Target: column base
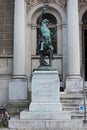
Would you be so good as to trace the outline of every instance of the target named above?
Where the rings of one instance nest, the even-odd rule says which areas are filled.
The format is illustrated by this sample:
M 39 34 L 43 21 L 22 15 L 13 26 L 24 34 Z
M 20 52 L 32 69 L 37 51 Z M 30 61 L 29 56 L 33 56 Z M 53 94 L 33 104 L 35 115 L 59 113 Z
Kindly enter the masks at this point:
M 27 99 L 27 80 L 25 79 L 20 79 L 15 78 L 11 79 L 11 81 L 9 83 L 9 101 L 22 101 Z
M 83 78 L 80 76 L 68 76 L 66 80 L 66 91 L 67 93 L 74 92 L 83 92 Z

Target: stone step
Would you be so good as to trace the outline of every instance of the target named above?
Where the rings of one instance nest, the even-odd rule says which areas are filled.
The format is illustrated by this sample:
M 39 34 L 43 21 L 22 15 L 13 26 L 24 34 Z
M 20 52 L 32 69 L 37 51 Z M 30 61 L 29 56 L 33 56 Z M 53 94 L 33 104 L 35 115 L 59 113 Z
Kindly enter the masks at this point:
M 68 98 L 71 99 L 69 98 L 74 99 L 76 98 L 81 99 L 83 97 L 83 93 L 72 93 L 60 92 L 60 98 L 63 99 L 67 98 L 68 100 Z
M 74 107 L 76 106 L 72 107 L 74 106 L 62 106 L 62 110 L 65 111 L 63 110 L 68 111 L 79 111 L 79 107 L 78 106 Z
M 75 110 L 73 109 L 78 110 L 79 110 L 80 106 L 85 106 L 83 105 L 78 105 L 72 104 L 74 105 L 70 104 L 62 104 L 62 108 L 66 110 L 66 109 Z M 86 111 L 87 109 L 87 104 L 86 106 Z
M 75 130 L 80 130 L 78 129 L 83 130 L 83 124 L 82 120 L 21 120 L 17 118 L 12 118 L 11 120 L 10 118 L 9 124 L 9 128 L 14 129 L 18 129 L 16 130 L 21 129 L 28 129 L 32 130 L 30 129 L 34 130 L 38 129 L 36 130 L 40 129 L 38 130 L 44 130 L 42 129 L 47 130 L 45 129 L 50 130 L 69 130 L 67 129 L 72 130 L 72 129 Z
M 71 99 L 61 99 L 60 101 L 63 103 L 67 102 L 70 103 L 75 103 L 80 102 L 84 100 L 83 98 L 81 99 L 73 99 L 69 98 Z
M 83 115 L 85 114 L 83 114 L 79 111 L 79 107 L 84 104 L 84 102 L 83 93 L 72 93 L 66 94 L 65 92 L 60 94 L 61 99 L 62 109 L 65 111 L 71 111 L 71 118 L 76 119 L 83 119 Z M 86 107 L 87 109 L 87 104 Z
M 78 98 L 80 99 L 76 98 L 72 99 L 74 98 L 66 98 L 62 99 L 61 97 L 60 101 L 63 102 L 67 102 L 71 103 L 75 102 L 75 104 L 78 100 L 79 102 L 84 100 L 84 98 Z
M 30 120 L 51 120 L 49 119 L 54 120 L 67 120 L 71 119 L 71 112 L 65 111 L 59 111 L 55 112 L 57 111 L 53 112 L 52 111 L 50 112 L 32 112 L 34 111 L 31 112 L 27 110 L 23 110 L 25 111 L 20 112 L 20 119 L 21 119 L 25 120 L 23 119 L 27 120 L 25 119 Z
M 76 103 L 67 103 L 69 102 L 63 103 L 61 101 L 62 105 L 63 106 L 67 106 L 78 107 L 78 104 Z M 82 105 L 81 103 L 80 105 Z M 86 106 L 87 106 L 87 105 L 86 104 Z
M 47 129 L 49 128 L 45 129 L 47 128 L 43 129 L 37 129 L 40 130 L 87 130 L 87 126 L 86 128 L 79 128 L 81 129 L 76 128 L 72 129 L 74 128 L 70 128 L 64 129 L 66 128 L 60 129 L 56 128 L 58 129 L 52 129 L 54 128 L 50 129 L 52 128 Z M 8 128 L 0 128 L 0 130 L 13 130 L 9 128 Z M 13 129 L 15 130 L 21 130 L 19 129 Z M 25 129 L 20 129 L 23 130 L 27 130 Z M 38 130 L 36 129 L 31 129 L 34 130 Z M 31 130 L 30 128 L 29 130 Z

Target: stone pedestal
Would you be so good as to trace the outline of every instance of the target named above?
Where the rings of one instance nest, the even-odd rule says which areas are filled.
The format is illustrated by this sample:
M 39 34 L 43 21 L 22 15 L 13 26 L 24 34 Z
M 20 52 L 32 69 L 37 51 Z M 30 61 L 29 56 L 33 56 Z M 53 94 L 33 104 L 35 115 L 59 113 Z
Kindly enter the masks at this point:
M 67 77 L 66 82 L 66 91 L 67 93 L 76 92 L 83 92 L 83 78 L 79 76 L 77 77 L 78 76 L 74 77 L 76 76 L 71 77 L 73 76 L 69 77 L 71 76 Z
M 27 100 L 27 83 L 26 79 L 11 79 L 11 81 L 9 83 L 9 102 L 12 101 L 10 102 L 15 101 L 13 102 L 18 101 L 22 101 Z
M 67 121 L 70 125 L 71 119 L 71 113 L 67 111 L 62 111 L 62 107 L 60 101 L 60 91 L 59 93 L 60 87 L 60 83 L 57 71 L 36 71 L 33 73 L 32 80 L 32 98 L 31 103 L 29 108 L 30 109 L 26 111 L 22 111 L 20 114 L 20 119 L 15 118 L 11 119 L 10 118 L 9 124 L 9 128 L 26 129 L 33 129 L 31 130 L 38 129 L 53 129 L 60 128 L 64 127 L 65 128 L 64 124 L 64 120 L 66 122 Z M 62 124 L 62 127 L 60 127 L 60 124 Z
M 31 103 L 29 109 L 29 111 L 22 111 L 20 114 L 20 119 L 27 120 L 25 119 L 30 120 L 53 120 L 66 119 L 70 119 L 70 112 L 64 112 L 62 111 L 62 107 L 60 101 L 60 83 L 58 75 L 58 72 L 56 71 L 36 71 L 33 73 L 32 82 L 32 98 Z
M 32 100 L 30 106 L 29 111 L 34 112 L 44 112 L 49 111 L 47 112 L 52 111 L 50 112 L 54 111 L 57 111 L 62 110 L 61 104 L 60 101 L 60 92 L 59 94 L 60 87 L 60 83 L 58 75 L 58 72 L 56 71 L 36 71 L 33 73 L 32 82 Z

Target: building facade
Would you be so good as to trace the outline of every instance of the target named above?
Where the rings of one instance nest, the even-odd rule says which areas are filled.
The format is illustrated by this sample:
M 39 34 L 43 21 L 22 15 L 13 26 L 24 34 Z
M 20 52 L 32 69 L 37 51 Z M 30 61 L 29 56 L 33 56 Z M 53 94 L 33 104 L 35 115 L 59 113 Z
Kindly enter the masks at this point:
M 38 29 L 39 27 L 38 22 L 38 18 L 40 13 L 43 6 L 47 6 L 48 10 L 44 14 L 43 18 L 47 18 L 50 22 L 49 28 L 53 31 L 56 27 L 56 34 L 57 32 L 56 38 L 52 39 L 52 42 L 55 49 L 54 50 L 54 57 L 53 66 L 58 70 L 61 83 L 61 86 L 65 88 L 63 89 L 67 92 L 79 92 L 83 91 L 83 80 L 84 80 L 86 84 L 87 78 L 87 44 L 87 0 L 0 0 L 0 103 L 1 105 L 8 102 L 9 100 L 14 101 L 26 100 L 27 98 L 27 86 L 28 88 L 28 92 L 31 91 L 31 77 L 33 70 L 39 66 L 39 57 L 36 53 L 36 50 L 38 42 Z

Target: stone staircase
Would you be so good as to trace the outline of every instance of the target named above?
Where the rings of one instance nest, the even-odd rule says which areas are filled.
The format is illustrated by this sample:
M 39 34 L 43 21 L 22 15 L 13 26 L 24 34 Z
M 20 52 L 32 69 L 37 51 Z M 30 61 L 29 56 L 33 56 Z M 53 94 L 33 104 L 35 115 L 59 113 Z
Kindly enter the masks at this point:
M 27 130 L 25 129 L 30 130 L 87 130 L 87 122 L 84 124 L 83 120 L 84 114 L 83 112 L 79 111 L 79 106 L 83 105 L 84 101 L 83 103 L 83 93 L 72 93 L 66 94 L 66 92 L 62 92 L 60 95 L 60 97 L 62 105 L 62 109 L 65 111 L 71 111 L 71 120 L 20 120 L 20 119 L 18 116 L 16 117 L 11 118 L 10 122 L 9 120 L 9 127 L 10 125 L 9 129 L 6 130 Z
M 66 92 L 61 92 L 60 98 L 61 100 L 62 106 L 62 110 L 65 111 L 70 111 L 71 113 L 71 118 L 74 119 L 84 119 L 84 112 L 80 111 L 79 112 L 79 107 L 84 104 L 83 93 L 74 93 L 66 94 Z M 29 101 L 24 101 L 26 102 L 14 102 L 10 103 L 12 102 L 8 103 L 8 104 L 7 108 L 10 114 L 13 115 L 19 115 L 20 111 L 21 111 L 29 107 Z M 86 102 L 86 111 L 87 109 L 87 100 Z
M 83 93 L 68 93 L 68 94 L 65 92 L 61 92 L 60 96 L 61 104 L 62 102 L 62 107 L 63 111 L 70 111 L 71 113 L 71 120 L 20 120 L 20 118 L 18 117 L 13 117 L 10 121 L 9 123 L 10 125 L 9 129 L 12 130 L 12 129 L 15 130 L 21 130 L 19 129 L 24 130 L 28 129 L 31 130 L 87 130 L 87 122 L 85 122 L 85 125 L 83 121 L 84 117 L 84 112 L 82 111 L 80 111 L 79 107 L 84 105 L 84 100 Z M 87 95 L 87 90 L 86 93 Z M 86 99 L 87 101 L 87 96 Z M 87 104 L 86 107 L 87 109 Z
M 80 107 L 84 105 L 84 100 L 83 93 L 71 93 L 67 94 L 64 92 L 62 92 L 60 98 L 61 96 L 62 109 L 65 111 L 71 111 L 71 119 L 84 119 L 84 111 L 82 111 L 81 112 Z M 87 107 L 87 102 L 86 104 L 86 109 Z M 86 98 L 87 100 L 87 97 Z

